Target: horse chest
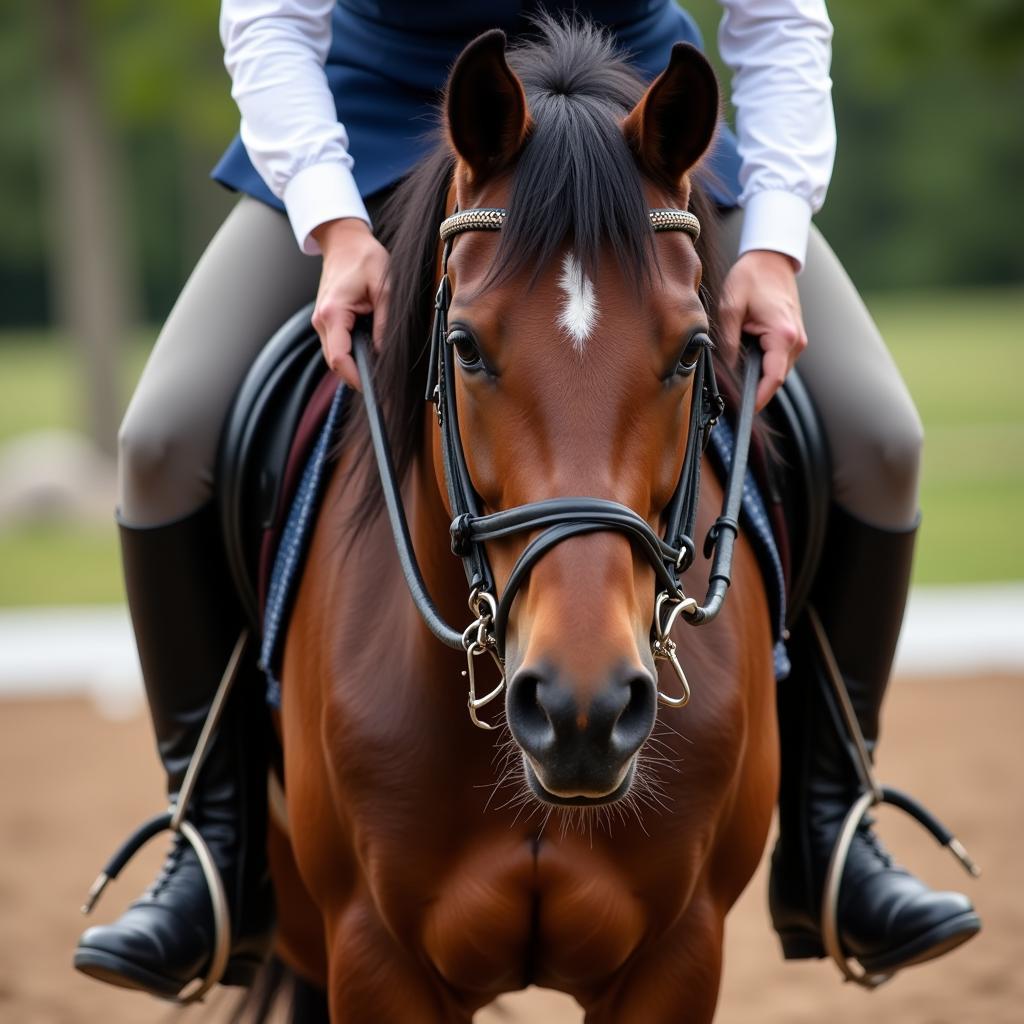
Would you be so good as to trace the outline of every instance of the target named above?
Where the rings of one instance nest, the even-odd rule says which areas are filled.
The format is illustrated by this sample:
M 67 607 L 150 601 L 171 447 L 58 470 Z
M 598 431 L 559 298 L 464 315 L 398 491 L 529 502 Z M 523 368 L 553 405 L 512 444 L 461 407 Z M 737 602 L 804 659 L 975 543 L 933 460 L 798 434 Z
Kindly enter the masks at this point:
M 350 826 L 351 859 L 362 876 L 355 899 L 371 898 L 365 909 L 409 950 L 426 959 L 453 990 L 490 996 L 534 983 L 575 992 L 598 989 L 690 901 L 708 836 L 705 829 L 675 827 L 659 816 L 648 822 L 649 833 L 615 824 L 610 835 L 602 824 L 579 832 L 574 821 L 564 831 L 559 811 L 539 830 L 540 816 L 501 809 L 501 799 L 488 802 L 494 771 L 492 742 L 468 746 L 446 732 L 446 710 L 425 702 L 411 715 L 403 734 L 403 714 L 394 714 L 372 729 L 353 698 L 329 717 L 335 794 L 342 796 Z M 694 800 L 714 800 L 719 794 L 715 771 L 700 756 L 703 745 L 689 755 L 689 767 L 703 782 L 674 795 L 676 810 L 686 821 L 707 819 Z M 731 753 L 734 745 L 705 721 L 705 728 Z M 695 709 L 695 718 L 707 715 L 707 707 Z
M 402 883 L 392 889 L 396 917 L 405 914 L 409 940 L 420 947 L 442 978 L 456 990 L 489 995 L 535 983 L 570 989 L 599 983 L 621 966 L 642 940 L 650 921 L 649 909 L 631 887 L 622 867 L 601 850 L 590 849 L 586 839 L 540 840 L 531 835 L 503 833 L 464 845 L 446 863 L 423 861 L 417 871 L 419 885 L 427 874 L 433 876 L 429 899 L 421 899 L 422 916 L 413 922 L 408 919 L 409 900 Z M 381 909 L 388 915 L 388 895 L 382 891 Z M 409 869 L 404 870 L 403 882 L 409 880 Z
M 487 808 L 494 772 L 492 743 L 469 748 L 454 741 L 435 742 L 443 733 L 443 716 L 424 705 L 415 731 L 421 738 L 372 735 L 366 727 L 356 729 L 350 706 L 345 727 L 331 737 L 337 791 L 345 796 L 353 855 L 363 879 L 356 891 L 368 894 L 385 927 L 408 948 L 417 948 L 454 990 L 492 995 L 534 983 L 563 986 L 596 984 L 623 964 L 647 932 L 651 900 L 637 894 L 636 837 L 616 828 L 611 837 L 599 828 L 577 834 L 574 826 L 564 830 L 557 814 L 540 830 L 540 815 L 500 808 L 506 791 Z

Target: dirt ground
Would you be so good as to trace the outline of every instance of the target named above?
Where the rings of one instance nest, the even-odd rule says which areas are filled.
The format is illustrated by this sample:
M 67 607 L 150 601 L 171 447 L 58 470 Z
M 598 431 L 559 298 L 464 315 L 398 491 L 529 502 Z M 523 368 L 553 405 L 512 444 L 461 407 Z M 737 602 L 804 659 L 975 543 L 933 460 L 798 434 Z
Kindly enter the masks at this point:
M 866 1020 L 878 1024 L 1021 1024 L 1024 1020 L 1024 888 L 1020 870 L 1024 833 L 1024 677 L 897 681 L 887 712 L 880 777 L 917 794 L 954 828 L 985 871 L 981 881 L 971 883 L 947 854 L 895 812 L 883 812 L 881 829 L 889 845 L 936 885 L 966 887 L 984 917 L 983 934 L 948 958 L 914 968 L 872 995 L 841 984 L 829 963 L 783 964 L 767 919 L 763 868 L 729 918 L 724 984 L 718 1020 L 724 1024 L 849 1024 Z M 0 1020 L 5 1024 L 140 1024 L 224 1020 L 230 1003 L 218 998 L 197 1011 L 181 1012 L 137 994 L 112 989 L 78 975 L 69 968 L 72 949 L 83 922 L 76 909 L 96 872 L 127 829 L 158 808 L 159 781 L 145 721 L 114 722 L 100 718 L 86 701 L 5 702 L 0 709 Z M 578 1013 L 553 994 L 530 992 L 517 998 L 515 1016 L 488 1014 L 488 1020 L 559 1024 L 580 1020 Z M 145 882 L 161 852 L 154 848 L 110 890 L 96 915 L 108 921 Z

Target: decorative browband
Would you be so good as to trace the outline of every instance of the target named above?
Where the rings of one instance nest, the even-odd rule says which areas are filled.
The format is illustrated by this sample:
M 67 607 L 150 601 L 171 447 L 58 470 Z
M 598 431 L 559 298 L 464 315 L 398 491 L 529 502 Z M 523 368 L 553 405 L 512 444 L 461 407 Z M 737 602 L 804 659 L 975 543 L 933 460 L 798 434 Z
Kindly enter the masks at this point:
M 476 208 L 457 212 L 444 220 L 440 226 L 440 236 L 442 241 L 446 242 L 457 234 L 472 230 L 500 230 L 507 215 L 507 211 L 502 208 Z
M 690 235 L 695 242 L 698 238 L 701 230 L 700 223 L 697 217 L 688 211 L 668 208 L 650 209 L 649 216 L 652 227 L 655 232 L 671 230 L 680 230 Z
M 500 230 L 507 215 L 507 210 L 500 208 L 476 208 L 458 212 L 445 219 L 440 226 L 440 237 L 443 242 L 447 242 L 456 235 L 470 230 Z M 700 224 L 698 218 L 688 211 L 669 208 L 649 210 L 650 223 L 655 232 L 678 230 L 684 231 L 695 241 L 700 237 Z

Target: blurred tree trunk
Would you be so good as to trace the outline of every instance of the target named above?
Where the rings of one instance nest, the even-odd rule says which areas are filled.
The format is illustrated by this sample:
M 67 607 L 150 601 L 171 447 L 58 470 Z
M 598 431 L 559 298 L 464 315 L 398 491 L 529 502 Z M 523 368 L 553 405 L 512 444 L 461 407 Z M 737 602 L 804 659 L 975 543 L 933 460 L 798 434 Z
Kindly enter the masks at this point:
M 50 88 L 52 120 L 47 159 L 52 224 L 51 269 L 58 318 L 75 345 L 84 386 L 82 390 L 88 433 L 103 450 L 114 455 L 121 402 L 121 355 L 132 308 L 127 271 L 117 157 L 105 121 L 98 84 L 92 67 L 86 0 L 41 0 L 38 10 L 42 23 L 42 70 Z

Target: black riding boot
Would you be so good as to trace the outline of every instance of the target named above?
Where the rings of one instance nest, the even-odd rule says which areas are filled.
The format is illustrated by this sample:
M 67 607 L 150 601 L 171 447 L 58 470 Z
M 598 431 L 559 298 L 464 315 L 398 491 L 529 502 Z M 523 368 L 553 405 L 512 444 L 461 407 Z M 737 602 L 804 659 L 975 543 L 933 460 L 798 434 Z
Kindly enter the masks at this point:
M 221 551 L 213 505 L 170 525 L 147 529 L 121 528 L 121 544 L 128 599 L 154 727 L 172 802 L 179 790 L 209 708 L 242 626 Z M 188 815 L 209 846 L 224 883 L 231 916 L 232 953 L 224 984 L 249 984 L 268 948 L 272 932 L 273 906 L 265 855 L 266 727 L 253 686 L 246 687 L 244 674 L 236 685 L 201 770 Z M 91 928 L 82 935 L 73 961 L 77 970 L 111 983 L 173 998 L 188 981 L 204 975 L 215 949 L 212 904 L 197 857 L 181 836 L 176 836 L 164 866 L 151 886 L 115 923 Z
M 792 639 L 793 674 L 778 687 L 782 770 L 780 801 L 780 838 L 773 852 L 769 908 L 787 960 L 825 956 L 820 929 L 822 892 L 831 854 L 844 817 L 860 793 L 854 762 L 838 730 L 839 710 L 814 650 L 814 642 L 805 616 Z M 829 537 L 813 600 L 830 641 L 869 750 L 873 751 L 879 735 L 879 714 L 894 657 L 908 591 L 915 530 L 900 533 L 871 528 L 834 505 L 830 518 Z M 841 884 L 837 919 L 843 950 L 871 973 L 884 972 L 933 958 L 964 942 L 980 929 L 980 921 L 967 897 L 955 892 L 936 892 L 902 868 L 896 867 L 865 821 L 855 836 Z

